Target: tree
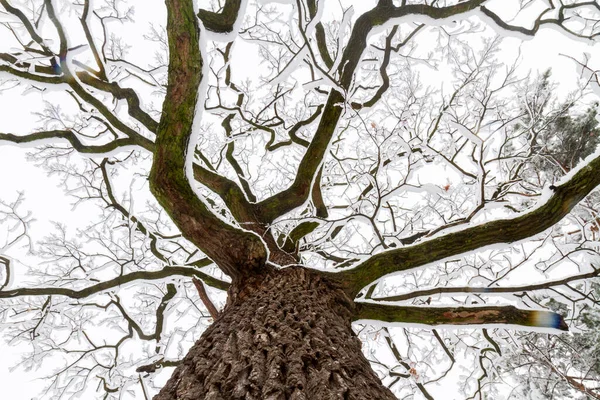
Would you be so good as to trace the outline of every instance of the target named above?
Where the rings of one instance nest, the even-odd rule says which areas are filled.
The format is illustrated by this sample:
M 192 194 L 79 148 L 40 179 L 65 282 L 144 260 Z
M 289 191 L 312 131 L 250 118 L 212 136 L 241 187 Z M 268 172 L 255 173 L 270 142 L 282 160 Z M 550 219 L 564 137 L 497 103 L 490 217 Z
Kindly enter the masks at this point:
M 528 25 L 513 25 L 498 5 L 486 0 L 377 2 L 355 18 L 350 7 L 336 21 L 326 21 L 328 3 L 309 0 L 280 5 L 229 0 L 213 9 L 200 8 L 192 0 L 165 0 L 166 29 L 154 24 L 146 41 L 156 46 L 156 58 L 135 64 L 126 56 L 130 45 L 116 34 L 115 20 L 126 26 L 133 14 L 119 2 L 1 2 L 7 47 L 0 52 L 4 92 L 27 85 L 28 90 L 53 99 L 39 112 L 40 129 L 29 132 L 0 132 L 0 141 L 24 144 L 45 141 L 30 157 L 58 176 L 77 201 L 101 206 L 100 220 L 81 233 L 83 239 L 74 242 L 64 226 L 40 243 L 36 255 L 52 262 L 28 275 L 40 277 L 30 286 L 16 286 L 15 257 L 8 254 L 14 243 L 27 240 L 29 217 L 20 210 L 20 200 L 5 203 L 3 224 L 10 228 L 1 259 L 5 281 L 0 287 L 3 317 L 12 323 L 7 333 L 12 340 L 27 339 L 35 349 L 29 363 L 63 352 L 64 359 L 49 388 L 58 398 L 86 390 L 101 392 L 106 399 L 139 389 L 137 396 L 150 396 L 152 374 L 161 368 L 177 367 L 155 399 L 209 398 L 396 398 L 407 387 L 431 399 L 426 384 L 442 379 L 455 364 L 460 351 L 474 355 L 477 367 L 461 386 L 466 396 L 481 397 L 492 389 L 500 341 L 512 342 L 512 333 L 496 325 L 567 330 L 567 322 L 577 321 L 578 313 L 565 314 L 533 307 L 547 306 L 550 294 L 593 304 L 597 249 L 597 200 L 591 193 L 600 184 L 600 157 L 592 151 L 598 133 L 593 109 L 580 113 L 599 77 L 586 60 L 577 63 L 587 80 L 565 100 L 551 104 L 547 74 L 533 84 L 519 74 L 519 67 L 498 58 L 503 55 L 502 40 L 489 34 L 489 26 L 507 34 L 534 36 L 548 25 L 570 37 L 591 42 L 599 35 L 600 6 L 595 2 L 538 2 L 545 6 Z M 423 370 L 408 362 L 419 339 L 406 331 L 408 358 L 392 328 L 394 323 L 421 324 L 432 328 L 425 350 L 437 345 L 444 360 Z M 262 59 L 260 81 L 235 79 L 245 72 L 235 47 L 255 43 Z M 390 349 L 386 358 L 366 359 L 357 336 L 367 334 Z M 475 341 L 434 329 L 437 325 L 484 327 Z M 423 81 L 436 81 L 436 69 L 446 68 L 454 75 L 450 85 L 424 86 Z M 188 290 L 194 287 L 214 322 L 194 337 L 207 321 Z M 122 194 L 124 179 L 144 187 L 152 197 L 143 208 L 145 189 Z M 514 2 L 518 18 L 530 18 L 532 3 Z M 513 285 L 517 273 L 535 273 L 542 280 Z M 192 338 L 197 341 L 181 360 L 172 356 Z M 219 311 L 216 291 L 227 291 L 226 305 Z M 136 342 L 143 356 L 122 356 Z M 181 314 L 196 320 L 177 328 Z M 365 320 L 387 325 L 370 331 Z M 434 49 L 426 49 L 426 38 L 435 38 Z M 577 280 L 582 286 L 572 293 L 569 285 Z
M 500 370 L 521 372 L 512 375 L 522 382 L 517 392 L 520 397 L 527 397 L 523 390 L 537 392 L 543 398 L 563 397 L 568 398 L 598 398 L 597 387 L 600 380 L 597 362 L 600 350 L 597 345 L 598 309 L 589 306 L 598 304 L 598 280 L 591 282 L 587 289 L 580 285 L 567 285 L 567 289 L 582 296 L 578 298 L 561 295 L 536 296 L 538 301 L 543 303 L 552 310 L 563 315 L 575 314 L 580 316 L 573 320 L 576 332 L 570 336 L 525 333 L 519 336 L 520 347 L 501 360 Z M 547 113 L 549 117 L 535 124 L 537 128 L 528 138 L 537 155 L 531 161 L 531 165 L 524 168 L 524 175 L 529 177 L 529 184 L 535 185 L 542 174 L 542 182 L 554 183 L 576 166 L 578 160 L 589 156 L 597 146 L 599 133 L 596 108 L 597 103 L 579 115 L 574 117 L 568 114 L 573 105 L 567 103 L 558 106 L 553 112 Z M 548 70 L 533 83 L 524 108 L 541 113 L 555 100 L 552 95 L 551 71 Z M 573 211 L 579 218 L 586 219 L 595 215 L 598 202 L 597 193 L 593 193 L 586 200 L 592 214 L 578 210 Z M 594 241 L 598 229 L 595 225 L 589 229 Z M 532 122 L 531 118 L 525 118 L 526 124 Z

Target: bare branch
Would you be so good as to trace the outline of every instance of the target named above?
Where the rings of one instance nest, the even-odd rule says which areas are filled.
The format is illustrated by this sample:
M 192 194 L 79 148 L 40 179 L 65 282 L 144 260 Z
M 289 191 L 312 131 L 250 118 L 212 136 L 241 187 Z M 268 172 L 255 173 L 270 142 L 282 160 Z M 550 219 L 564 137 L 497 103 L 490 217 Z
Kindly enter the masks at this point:
M 198 16 L 207 30 L 219 33 L 228 33 L 232 31 L 239 14 L 242 2 L 241 0 L 226 0 L 224 5 L 220 12 L 213 12 L 202 9 L 198 11 Z
M 123 138 L 119 138 L 105 144 L 99 145 L 93 145 L 83 144 L 74 132 L 70 130 L 52 130 L 50 131 L 41 131 L 21 136 L 9 133 L 0 133 L 0 141 L 6 141 L 19 144 L 22 143 L 33 143 L 37 141 L 42 141 L 50 139 L 63 139 L 68 141 L 74 149 L 81 153 L 94 154 L 106 153 L 125 146 L 139 146 L 148 150 L 152 150 L 154 144 L 147 140 L 143 140 L 141 136 Z
M 203 284 L 202 281 L 192 277 L 192 281 L 198 292 L 200 298 L 203 303 L 209 312 L 212 318 L 215 319 L 219 316 L 219 312 L 209 297 Z
M 401 301 L 413 299 L 419 297 L 430 296 L 438 294 L 443 294 L 478 293 L 484 294 L 509 293 L 518 293 L 529 292 L 537 290 L 541 290 L 566 284 L 570 282 L 594 278 L 600 276 L 600 268 L 588 273 L 571 276 L 563 279 L 548 281 L 536 284 L 517 286 L 501 286 L 479 287 L 439 287 L 415 291 L 404 294 L 384 297 L 371 298 L 378 301 Z
M 332 69 L 334 62 L 328 50 L 327 45 L 327 39 L 325 34 L 325 30 L 322 23 L 319 21 L 315 26 L 315 37 L 317 42 L 317 46 L 320 55 L 327 68 Z M 309 15 L 311 19 L 315 19 L 317 12 L 317 0 L 308 0 L 307 3 L 309 11 Z
M 262 221 L 267 223 L 303 204 L 309 196 L 311 185 L 318 171 L 330 141 L 344 110 L 343 106 L 346 102 L 344 95 L 336 90 L 332 90 L 327 101 L 315 134 L 300 163 L 295 179 L 289 188 L 277 194 L 257 203 L 257 217 Z M 356 22 L 342 58 L 338 72 L 340 76 L 339 84 L 342 89 L 346 91 L 350 88 L 356 68 L 366 47 L 368 35 L 374 27 L 381 25 L 393 18 L 399 18 L 410 15 L 421 15 L 436 19 L 443 19 L 462 14 L 475 8 L 482 4 L 486 0 L 471 0 L 451 6 L 439 8 L 427 5 L 410 5 L 395 7 L 390 3 L 380 2 L 376 7 L 360 16 Z
M 440 325 L 464 325 L 473 326 L 477 325 L 500 324 L 518 325 L 525 327 L 536 327 L 569 330 L 563 318 L 559 314 L 547 311 L 531 310 L 524 310 L 511 306 L 456 307 L 434 307 L 400 306 L 385 304 L 360 302 L 356 302 L 356 313 L 353 320 L 373 320 L 386 322 L 413 323 L 435 326 Z
M 575 3 L 565 5 L 561 3 L 557 10 L 553 3 L 549 2 L 552 6 L 541 13 L 534 23 L 532 28 L 527 28 L 507 23 L 502 18 L 485 6 L 481 6 L 482 13 L 491 19 L 496 25 L 505 30 L 511 32 L 517 32 L 524 35 L 533 36 L 537 33 L 542 26 L 547 25 L 555 25 L 567 33 L 583 39 L 593 39 L 600 36 L 600 32 L 592 33 L 588 35 L 579 33 L 568 28 L 563 24 L 570 18 L 565 15 L 565 11 L 575 10 L 581 8 L 594 8 L 600 13 L 600 6 L 597 1 L 583 1 L 585 2 Z M 543 18 L 550 11 L 557 12 L 558 18 Z
M 510 243 L 525 239 L 542 232 L 557 223 L 594 189 L 600 184 L 600 157 L 597 156 L 561 185 L 553 188 L 554 193 L 546 202 L 533 210 L 509 219 L 501 219 L 474 226 L 425 241 L 416 245 L 380 253 L 371 257 L 354 268 L 337 274 L 330 274 L 332 278 L 341 281 L 349 293 L 354 296 L 366 285 L 390 273 L 408 270 L 497 243 Z
M 96 89 L 110 93 L 117 99 L 127 101 L 129 115 L 139 121 L 150 131 L 155 134 L 158 124 L 146 111 L 142 110 L 139 97 L 133 89 L 120 87 L 118 83 L 114 82 L 109 82 L 105 79 L 101 79 L 91 74 L 87 71 L 76 71 L 76 75 L 79 81 Z M 32 67 L 34 72 L 30 72 L 31 63 L 21 62 L 14 55 L 5 53 L 0 53 L 0 59 L 16 66 L 0 65 L 0 71 L 9 73 L 20 78 L 42 83 L 55 84 L 68 83 L 64 76 L 55 68 L 49 66 L 35 65 Z M 102 104 L 98 102 L 89 103 L 95 105 Z M 91 99 L 88 95 L 85 99 Z
M 12 298 L 22 296 L 66 296 L 75 299 L 80 299 L 139 280 L 158 280 L 173 276 L 186 276 L 190 277 L 197 276 L 209 285 L 222 290 L 227 290 L 230 285 L 226 282 L 219 280 L 201 272 L 197 269 L 192 267 L 176 266 L 170 266 L 157 271 L 138 271 L 123 275 L 107 281 L 102 282 L 80 290 L 76 290 L 58 287 L 24 288 L 6 290 L 0 291 L 0 298 Z M 202 266 L 209 265 L 210 261 L 206 259 Z
M 188 153 L 198 98 L 198 91 L 202 78 L 202 60 L 199 47 L 199 31 L 198 22 L 193 9 L 193 2 L 189 0 L 169 0 L 167 4 L 167 30 L 169 37 L 169 66 L 167 95 L 163 105 L 162 116 L 157 133 L 156 148 L 150 176 L 150 186 L 152 192 L 182 232 L 185 237 L 196 245 L 232 278 L 240 278 L 248 274 L 257 272 L 264 268 L 267 256 L 265 247 L 261 239 L 253 233 L 232 226 L 213 214 L 197 196 L 186 177 L 186 160 L 193 155 Z

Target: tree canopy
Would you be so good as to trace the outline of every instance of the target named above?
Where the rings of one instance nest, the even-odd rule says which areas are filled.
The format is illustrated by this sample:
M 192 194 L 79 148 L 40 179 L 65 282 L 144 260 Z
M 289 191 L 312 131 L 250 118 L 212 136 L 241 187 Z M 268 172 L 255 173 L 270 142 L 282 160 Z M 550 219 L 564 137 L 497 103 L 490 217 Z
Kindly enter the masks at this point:
M 599 346 L 599 198 L 600 172 L 597 58 L 578 49 L 591 49 L 600 34 L 600 4 L 595 1 L 385 0 L 360 2 L 304 0 L 276 2 L 231 0 L 196 3 L 190 0 L 143 1 L 0 0 L 0 107 L 0 150 L 29 146 L 28 161 L 45 170 L 64 190 L 64 201 L 73 203 L 73 215 L 42 216 L 57 223 L 43 233 L 27 209 L 27 193 L 17 195 L 18 186 L 0 193 L 0 312 L 0 323 L 7 342 L 29 347 L 21 366 L 50 368 L 46 398 L 152 398 L 203 332 L 235 306 L 245 304 L 245 315 L 258 315 L 249 298 L 263 287 L 286 288 L 269 277 L 286 270 L 301 281 L 303 268 L 319 278 L 314 291 L 335 291 L 343 319 L 351 320 L 376 377 L 399 398 L 435 398 L 450 388 L 466 398 L 586 398 L 600 398 Z M 561 57 L 578 75 L 560 76 L 519 50 L 522 42 L 552 30 L 575 50 Z M 23 101 L 32 118 L 11 119 L 10 101 Z M 309 293 L 298 298 L 320 302 Z

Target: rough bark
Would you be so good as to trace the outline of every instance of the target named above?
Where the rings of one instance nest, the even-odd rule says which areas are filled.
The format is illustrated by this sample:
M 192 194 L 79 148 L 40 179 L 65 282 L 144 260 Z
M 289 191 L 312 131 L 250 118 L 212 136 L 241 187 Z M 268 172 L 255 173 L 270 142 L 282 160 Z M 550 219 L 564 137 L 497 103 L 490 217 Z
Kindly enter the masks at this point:
M 352 330 L 351 323 L 354 310 L 352 301 L 338 288 L 321 276 L 304 268 L 291 267 L 271 273 L 250 285 L 246 284 L 236 295 L 236 300 L 228 305 L 188 353 L 169 381 L 154 400 L 230 399 L 395 399 L 394 395 L 380 382 L 361 352 L 361 343 Z

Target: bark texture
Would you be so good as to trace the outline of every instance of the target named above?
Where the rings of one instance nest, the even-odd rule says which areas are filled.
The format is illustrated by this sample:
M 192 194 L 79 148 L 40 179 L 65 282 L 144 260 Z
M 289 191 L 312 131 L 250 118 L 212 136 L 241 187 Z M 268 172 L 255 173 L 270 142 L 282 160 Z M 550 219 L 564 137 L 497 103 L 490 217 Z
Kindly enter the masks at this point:
M 395 399 L 394 395 L 380 382 L 361 352 L 361 343 L 352 330 L 353 304 L 343 292 L 320 275 L 299 267 L 290 267 L 269 274 L 238 291 L 236 300 L 229 304 L 188 353 L 169 381 L 154 400 L 245 399 Z

